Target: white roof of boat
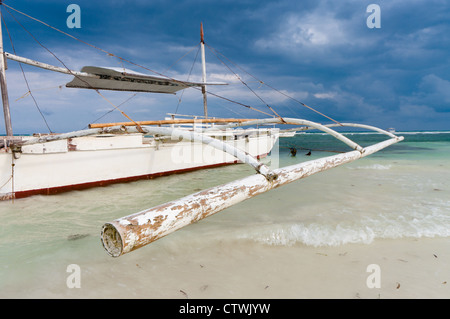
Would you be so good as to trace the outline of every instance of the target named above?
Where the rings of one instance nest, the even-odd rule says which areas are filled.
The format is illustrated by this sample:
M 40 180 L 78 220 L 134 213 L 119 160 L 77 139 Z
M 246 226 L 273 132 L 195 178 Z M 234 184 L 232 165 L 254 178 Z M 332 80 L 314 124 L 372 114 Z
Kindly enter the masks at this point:
M 67 83 L 65 87 L 93 89 L 99 89 L 123 91 L 151 92 L 158 93 L 171 93 L 173 94 L 178 91 L 190 87 L 198 87 L 204 85 L 226 85 L 226 83 L 202 83 L 190 82 L 161 77 L 153 76 L 122 68 L 112 67 L 106 67 L 84 66 L 81 71 L 90 75 L 88 76 L 76 75 L 71 82 Z

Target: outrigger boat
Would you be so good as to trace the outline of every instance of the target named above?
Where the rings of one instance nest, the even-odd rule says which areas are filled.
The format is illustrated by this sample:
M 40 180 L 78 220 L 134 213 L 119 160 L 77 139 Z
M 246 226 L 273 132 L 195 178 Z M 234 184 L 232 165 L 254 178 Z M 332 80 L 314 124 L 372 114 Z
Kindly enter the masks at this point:
M 209 85 L 226 85 L 222 83 L 207 83 L 206 78 L 205 45 L 202 27 L 200 45 L 202 60 L 202 82 L 187 82 L 163 76 L 155 76 L 118 68 L 85 67 L 78 71 L 46 64 L 3 51 L 0 26 L 0 78 L 6 133 L 0 142 L 0 198 L 4 200 L 39 194 L 49 194 L 114 183 L 153 177 L 234 163 L 244 163 L 252 166 L 257 174 L 184 197 L 104 224 L 101 233 L 102 244 L 109 255 L 116 257 L 146 245 L 178 229 L 261 193 L 322 171 L 362 158 L 404 139 L 382 129 L 366 125 L 336 122 L 326 125 L 302 119 L 281 117 L 276 112 L 274 118 L 258 119 L 215 118 L 208 116 L 207 97 Z M 13 135 L 6 81 L 6 59 L 73 76 L 66 87 L 98 90 L 108 90 L 163 93 L 172 93 L 189 88 L 196 88 L 202 91 L 204 115 L 191 118 L 183 118 L 171 113 L 166 119 L 158 121 L 130 121 L 118 123 L 91 124 L 89 129 L 59 134 L 39 134 L 32 136 Z M 317 159 L 287 167 L 272 170 L 259 159 L 270 153 L 280 136 L 292 136 L 297 132 L 315 129 L 327 133 L 349 146 L 349 152 Z M 355 127 L 375 131 L 390 137 L 384 141 L 364 148 L 333 129 L 344 126 Z M 274 125 L 296 125 L 296 129 L 282 131 Z M 3 3 L 6 8 L 20 12 Z

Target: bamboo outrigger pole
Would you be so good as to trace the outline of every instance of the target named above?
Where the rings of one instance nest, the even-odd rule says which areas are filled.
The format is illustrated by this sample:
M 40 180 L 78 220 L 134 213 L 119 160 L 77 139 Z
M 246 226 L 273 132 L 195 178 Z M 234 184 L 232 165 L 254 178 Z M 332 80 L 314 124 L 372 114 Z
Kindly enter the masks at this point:
M 362 158 L 400 141 L 404 137 L 395 137 L 365 148 L 361 151 L 356 150 L 336 155 L 318 159 L 274 170 L 273 174 L 277 175 L 276 179 L 269 180 L 261 174 L 256 174 L 219 186 L 213 187 L 179 199 L 127 216 L 112 221 L 103 225 L 101 236 L 103 246 L 108 254 L 114 258 L 142 247 L 183 227 L 212 215 L 238 203 L 273 189 L 322 171 Z
M 13 135 L 10 111 L 8 94 L 5 69 L 6 71 L 6 59 L 4 54 L 2 34 L 1 21 L 0 22 L 0 83 L 2 99 L 3 109 L 5 124 L 6 136 L 12 137 Z M 2 4 L 2 0 L 0 0 L 0 7 Z
M 364 148 L 327 127 L 307 120 L 286 118 L 286 122 L 292 124 L 303 125 L 324 131 L 350 146 L 354 150 L 345 153 L 326 157 L 274 170 L 263 167 L 266 171 L 261 171 L 261 167 L 247 160 L 260 173 L 219 186 L 213 187 L 185 197 L 130 215 L 126 216 L 104 224 L 101 234 L 102 244 L 109 255 L 116 257 L 144 246 L 181 228 L 225 209 L 238 203 L 263 193 L 292 182 L 343 164 L 351 162 L 374 153 L 384 148 L 403 140 L 402 136 L 398 136 L 377 128 L 365 125 L 347 124 L 346 126 L 362 127 L 388 135 L 390 139 Z M 280 119 L 257 120 L 257 123 L 272 123 Z M 152 133 L 169 134 L 169 132 L 157 131 Z M 165 128 L 155 128 L 152 130 L 161 130 Z M 192 134 L 192 132 L 186 132 L 185 134 Z

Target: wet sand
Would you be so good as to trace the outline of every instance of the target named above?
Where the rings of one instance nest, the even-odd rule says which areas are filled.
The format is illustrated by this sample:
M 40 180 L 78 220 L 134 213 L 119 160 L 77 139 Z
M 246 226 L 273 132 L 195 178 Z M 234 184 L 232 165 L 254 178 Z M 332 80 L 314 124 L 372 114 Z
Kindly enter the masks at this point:
M 96 258 L 79 263 L 81 272 L 79 288 L 68 288 L 67 281 L 71 273 L 65 267 L 70 264 L 70 253 L 57 263 L 49 264 L 45 273 L 34 273 L 19 286 L 7 287 L 0 292 L 0 298 L 150 298 L 205 299 L 214 298 L 249 299 L 253 298 L 286 299 L 320 298 L 367 299 L 424 298 L 450 298 L 450 238 L 445 238 L 389 239 L 377 240 L 370 244 L 350 244 L 334 247 L 311 247 L 300 244 L 289 246 L 269 246 L 253 242 L 229 243 L 185 247 L 182 251 L 173 242 L 162 239 L 159 243 L 115 259 L 100 253 Z M 374 272 L 367 272 L 367 266 L 378 264 L 380 288 L 369 288 L 366 281 Z M 182 240 L 185 234 L 181 232 L 171 237 L 180 236 L 176 240 Z M 77 240 L 87 242 L 95 239 L 87 237 Z

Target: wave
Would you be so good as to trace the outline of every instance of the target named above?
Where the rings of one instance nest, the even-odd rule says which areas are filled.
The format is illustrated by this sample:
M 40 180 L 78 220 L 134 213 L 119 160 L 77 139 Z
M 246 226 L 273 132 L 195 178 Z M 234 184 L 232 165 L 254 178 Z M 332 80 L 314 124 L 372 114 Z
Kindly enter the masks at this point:
M 395 134 L 411 135 L 424 134 L 450 134 L 450 131 L 407 131 L 405 132 L 396 132 Z
M 372 165 L 363 166 L 353 167 L 346 167 L 349 169 L 366 170 L 387 170 L 391 169 L 392 165 L 384 165 L 378 164 L 374 164 Z
M 352 243 L 370 244 L 376 239 L 383 239 L 450 237 L 450 202 L 447 202 L 444 207 L 429 207 L 430 210 L 419 213 L 415 213 L 399 215 L 391 214 L 380 214 L 374 217 L 363 217 L 359 220 L 345 220 L 335 223 L 320 222 L 308 223 L 290 223 L 274 225 L 262 225 L 255 228 L 243 235 L 238 236 L 241 239 L 245 239 L 268 245 L 281 246 L 290 246 L 299 243 L 309 246 L 317 247 L 330 246 L 337 246 Z
M 410 135 L 429 134 L 450 134 L 450 131 L 397 131 L 393 133 L 396 135 Z M 363 131 L 359 132 L 340 132 L 341 134 L 346 135 L 383 135 L 383 133 L 381 133 L 373 131 Z M 296 132 L 295 136 L 296 135 L 329 135 L 328 133 L 320 132 Z
M 293 225 L 278 225 L 268 229 L 264 229 L 241 236 L 241 239 L 250 239 L 257 242 L 269 245 L 280 246 L 291 246 L 297 243 L 301 243 L 310 246 L 318 247 L 321 246 L 336 246 L 349 243 L 364 243 L 368 244 L 372 242 L 375 237 L 373 232 L 369 229 L 363 230 L 358 230 L 338 224 L 335 228 L 330 225 L 312 224 L 307 225 L 301 224 L 295 224 Z

